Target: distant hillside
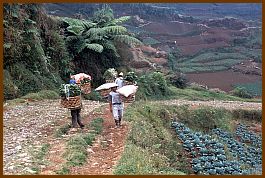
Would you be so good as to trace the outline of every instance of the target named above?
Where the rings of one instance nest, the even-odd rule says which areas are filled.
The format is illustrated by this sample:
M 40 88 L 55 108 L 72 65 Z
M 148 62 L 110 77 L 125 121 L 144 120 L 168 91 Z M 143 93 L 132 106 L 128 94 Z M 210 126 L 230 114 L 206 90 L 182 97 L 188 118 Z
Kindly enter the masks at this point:
M 116 16 L 121 16 L 128 15 L 132 17 L 125 25 L 128 30 L 144 43 L 147 47 L 140 49 L 131 50 L 124 48 L 120 53 L 123 60 L 138 72 L 142 72 L 159 69 L 166 73 L 169 71 L 179 71 L 185 73 L 191 82 L 195 82 L 212 87 L 220 88 L 227 91 L 246 82 L 249 85 L 260 88 L 258 84 L 261 80 L 261 51 L 262 47 L 261 12 L 262 4 L 252 3 L 115 3 L 109 5 L 114 11 Z M 90 18 L 96 9 L 100 8 L 104 4 L 91 4 L 83 3 L 65 4 L 46 4 L 46 8 L 49 13 L 54 15 L 69 16 L 73 16 L 77 18 Z M 221 80 L 217 81 L 216 76 L 225 74 L 227 75 Z M 166 57 L 162 57 L 154 53 L 167 53 Z

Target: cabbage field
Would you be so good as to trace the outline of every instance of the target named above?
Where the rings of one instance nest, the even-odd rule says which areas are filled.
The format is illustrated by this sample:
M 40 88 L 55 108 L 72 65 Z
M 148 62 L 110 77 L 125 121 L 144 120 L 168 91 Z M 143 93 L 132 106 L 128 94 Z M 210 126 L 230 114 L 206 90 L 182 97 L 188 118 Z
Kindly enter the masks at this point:
M 204 134 L 200 132 L 195 132 L 190 129 L 183 124 L 175 121 L 176 122 L 172 122 L 172 126 L 175 130 L 178 138 L 187 154 L 191 159 L 190 163 L 193 170 L 195 174 L 202 175 L 247 175 L 262 174 L 262 137 L 248 130 L 248 126 L 242 124 L 238 124 L 236 129 L 233 133 L 225 131 L 219 128 L 213 128 L 209 134 Z

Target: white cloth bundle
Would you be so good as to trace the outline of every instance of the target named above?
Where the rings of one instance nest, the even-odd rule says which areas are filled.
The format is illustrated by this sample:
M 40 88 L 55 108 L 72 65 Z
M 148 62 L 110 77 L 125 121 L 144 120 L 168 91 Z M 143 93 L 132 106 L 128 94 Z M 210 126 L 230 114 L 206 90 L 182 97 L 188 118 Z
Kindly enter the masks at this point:
M 97 91 L 107 89 L 109 89 L 113 87 L 118 86 L 116 83 L 106 83 L 102 85 L 95 89 Z
M 80 83 L 84 78 L 87 78 L 91 80 L 91 76 L 87 74 L 83 73 L 79 73 L 79 74 L 74 75 L 76 83 Z
M 128 85 L 124 86 L 117 90 L 118 93 L 126 97 L 127 97 L 132 94 L 136 93 L 136 92 L 138 88 L 138 86 L 132 85 Z

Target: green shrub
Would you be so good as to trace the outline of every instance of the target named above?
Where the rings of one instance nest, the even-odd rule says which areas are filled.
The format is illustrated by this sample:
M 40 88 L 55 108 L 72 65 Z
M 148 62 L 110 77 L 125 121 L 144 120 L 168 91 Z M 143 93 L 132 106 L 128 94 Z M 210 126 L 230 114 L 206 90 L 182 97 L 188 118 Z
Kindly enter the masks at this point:
M 237 96 L 243 98 L 253 98 L 253 96 L 244 88 L 239 87 L 235 88 L 232 92 L 231 91 L 232 95 Z
M 64 167 L 60 170 L 56 171 L 56 174 L 62 175 L 66 175 L 70 173 L 70 172 L 69 168 L 65 167 Z
M 84 95 L 84 98 L 88 100 L 97 101 L 104 101 L 99 93 L 100 92 L 98 92 L 94 90 L 92 90 L 91 93 L 90 93 L 86 95 Z
M 37 100 L 41 100 L 42 99 L 40 95 L 37 93 L 29 93 L 26 95 L 21 97 L 22 99 L 26 99 Z
M 168 79 L 170 83 L 171 84 L 176 87 L 179 88 L 183 89 L 187 87 L 187 83 L 188 81 L 184 74 L 180 73 L 175 73 L 166 77 L 168 78 Z
M 19 90 L 17 86 L 14 83 L 11 76 L 10 77 L 10 73 L 6 70 L 4 70 L 4 83 L 3 81 L 4 87 L 4 99 L 6 100 L 13 99 L 17 97 L 18 97 Z
M 161 42 L 153 38 L 149 37 L 145 38 L 142 40 L 144 44 L 148 45 L 152 45 L 161 43 Z
M 55 91 L 49 90 L 43 90 L 37 93 L 28 93 L 27 95 L 20 97 L 23 99 L 31 99 L 35 100 L 50 99 L 58 99 L 59 97 L 59 96 Z
M 185 124 L 192 129 L 195 130 L 203 132 L 208 132 L 212 129 L 217 127 L 222 128 L 226 130 L 231 130 L 229 123 L 230 119 L 232 118 L 231 113 L 224 109 L 220 109 L 209 107 L 201 107 L 195 110 L 191 110 L 186 108 L 177 110 L 177 115 L 181 122 Z
M 138 79 L 137 84 L 139 86 L 138 90 L 136 94 L 136 98 L 137 100 L 141 99 L 154 98 L 162 98 L 166 96 L 170 96 L 172 94 L 166 81 L 165 77 L 162 73 L 158 72 L 155 72 L 145 75 L 142 76 Z
M 56 91 L 50 90 L 40 90 L 42 91 L 38 92 L 39 96 L 43 99 L 58 99 L 59 97 L 58 93 L 54 92 Z
M 251 110 L 235 109 L 237 110 L 233 110 L 232 113 L 233 117 L 237 119 L 244 119 L 246 120 L 251 121 L 253 122 L 254 120 L 260 122 L 262 122 L 262 111 L 260 110 Z
M 238 84 L 234 85 L 237 87 L 244 88 L 244 90 L 245 90 L 250 94 L 253 96 L 262 96 L 262 81 L 258 81 L 254 82 L 248 83 Z

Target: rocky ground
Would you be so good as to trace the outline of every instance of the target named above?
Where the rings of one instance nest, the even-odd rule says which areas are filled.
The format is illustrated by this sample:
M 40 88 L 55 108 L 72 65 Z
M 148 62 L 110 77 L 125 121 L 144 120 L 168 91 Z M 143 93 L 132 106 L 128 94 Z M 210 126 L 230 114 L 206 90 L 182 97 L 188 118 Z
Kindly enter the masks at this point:
M 4 105 L 3 122 L 4 129 L 3 127 L 4 134 L 3 145 L 4 145 L 3 152 L 3 168 L 4 174 L 30 174 L 35 173 L 30 168 L 34 163 L 32 159 L 32 152 L 33 150 L 41 147 L 43 143 L 47 143 L 47 140 L 53 139 L 53 142 L 56 142 L 60 140 L 60 138 L 53 138 L 54 131 L 63 123 L 71 123 L 70 111 L 66 109 L 60 107 L 59 100 L 45 100 L 47 101 L 34 102 L 26 103 L 15 106 Z M 104 104 L 94 101 L 84 101 L 83 105 L 84 107 L 81 113 L 81 117 L 85 117 L 88 113 Z

